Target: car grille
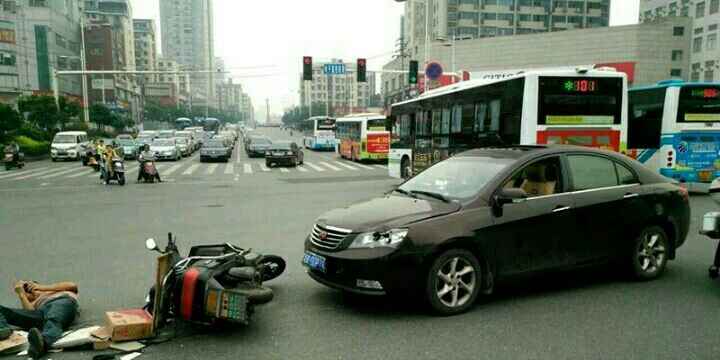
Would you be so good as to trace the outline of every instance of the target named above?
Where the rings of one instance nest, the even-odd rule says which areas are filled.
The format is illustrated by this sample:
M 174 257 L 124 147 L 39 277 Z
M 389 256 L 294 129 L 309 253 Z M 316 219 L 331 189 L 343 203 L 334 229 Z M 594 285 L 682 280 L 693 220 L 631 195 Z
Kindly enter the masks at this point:
M 321 248 L 332 250 L 336 249 L 342 242 L 352 231 L 350 230 L 328 226 L 322 226 L 318 224 L 315 224 L 312 230 L 310 238 L 313 244 Z

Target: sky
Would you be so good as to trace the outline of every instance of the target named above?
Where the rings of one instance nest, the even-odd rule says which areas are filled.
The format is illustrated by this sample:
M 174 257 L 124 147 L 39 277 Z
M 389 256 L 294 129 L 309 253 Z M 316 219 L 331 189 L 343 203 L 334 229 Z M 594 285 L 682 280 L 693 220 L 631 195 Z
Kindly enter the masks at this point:
M 300 70 L 303 55 L 312 56 L 315 62 L 341 58 L 346 62 L 354 62 L 356 58 L 368 58 L 368 70 L 379 70 L 389 59 L 396 40 L 399 36 L 400 20 L 404 5 L 393 0 L 288 0 L 274 1 L 214 0 L 215 44 L 215 54 L 223 59 L 235 82 L 240 82 L 245 90 L 252 98 L 256 110 L 264 109 L 265 100 L 269 98 L 272 113 L 281 113 L 283 109 L 297 103 Z M 639 0 L 612 0 L 610 26 L 638 23 Z M 159 0 L 130 0 L 133 8 L 133 18 L 154 18 L 159 26 Z

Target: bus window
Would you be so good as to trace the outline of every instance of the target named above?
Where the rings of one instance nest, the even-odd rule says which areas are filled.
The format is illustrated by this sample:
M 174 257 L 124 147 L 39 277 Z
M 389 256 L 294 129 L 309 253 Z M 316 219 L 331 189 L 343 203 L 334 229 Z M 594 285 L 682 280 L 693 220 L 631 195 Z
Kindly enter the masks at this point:
M 479 103 L 476 107 L 477 111 L 475 125 L 475 132 L 482 132 L 489 131 L 489 128 L 485 128 L 485 123 L 487 115 L 487 105 L 484 103 Z M 463 132 L 465 132 L 465 126 L 463 126 Z
M 441 118 L 441 109 L 436 109 L 432 111 L 431 127 L 433 136 L 434 135 L 439 135 L 441 132 L 442 119 Z
M 655 89 L 631 91 L 629 95 L 629 103 L 630 107 L 629 111 L 628 138 L 628 148 L 633 149 L 656 149 L 660 147 L 663 112 L 667 89 L 663 88 Z
M 458 106 L 453 106 L 451 110 L 450 109 L 451 125 L 451 132 L 454 134 L 460 133 L 462 130 L 462 125 L 460 113 L 460 107 Z
M 677 121 L 681 123 L 688 122 L 720 122 L 720 86 L 692 86 L 690 87 L 683 87 L 680 91 L 678 114 Z

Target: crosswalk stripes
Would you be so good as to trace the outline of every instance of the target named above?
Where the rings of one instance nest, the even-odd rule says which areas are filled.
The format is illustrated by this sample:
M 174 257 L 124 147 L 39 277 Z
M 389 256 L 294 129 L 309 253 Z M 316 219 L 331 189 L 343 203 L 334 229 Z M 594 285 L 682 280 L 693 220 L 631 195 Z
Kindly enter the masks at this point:
M 332 170 L 337 171 L 342 171 L 341 169 L 330 164 L 326 162 L 319 162 L 319 164 L 324 166 Z
M 196 164 L 193 164 L 185 170 L 182 174 L 185 175 L 192 175 L 198 167 L 199 169 L 200 164 Z
M 48 169 L 48 167 L 40 167 L 42 168 L 31 169 L 16 171 L 9 171 L 9 173 L 8 174 L 4 174 L 0 176 L 0 179 L 4 179 L 23 175 L 39 172 Z
M 250 164 L 246 163 L 244 165 L 244 173 L 247 174 L 251 174 L 253 173 L 252 166 Z
M 310 167 L 316 171 L 321 172 L 325 171 L 324 169 L 312 163 L 306 162 L 304 162 L 304 165 L 306 165 Z
M 211 164 L 211 166 L 210 164 L 206 170 L 206 174 L 208 175 L 213 175 L 218 166 L 218 164 Z
M 58 170 L 62 170 L 67 168 L 53 168 L 55 169 L 51 169 L 31 174 L 27 174 L 23 176 L 22 176 L 10 179 L 13 180 L 23 180 L 28 179 L 34 177 L 46 175 L 51 173 L 58 172 Z
M 302 166 L 297 166 L 296 169 L 301 172 L 308 172 L 309 170 Z
M 353 171 L 355 171 L 359 169 L 352 166 L 339 161 L 338 161 L 333 162 L 337 165 L 344 167 Z
M 183 164 L 175 164 L 171 166 L 166 170 L 165 169 L 162 173 L 162 176 L 167 176 L 171 175 L 181 168 Z
M 83 171 L 79 172 L 75 174 L 70 174 L 72 175 L 65 176 L 65 178 L 75 178 L 92 174 L 95 174 L 95 171 L 91 168 L 87 168 Z
M 225 168 L 224 173 L 224 174 L 229 175 L 234 174 L 234 164 L 232 163 L 228 163 Z
M 289 173 L 290 171 L 289 169 L 285 168 L 279 168 L 281 172 L 285 173 Z
M 373 170 L 374 168 L 370 166 L 357 163 L 353 163 L 353 166 L 357 166 L 361 168 L 369 170 Z
M 61 171 L 42 176 L 39 177 L 39 179 L 48 179 L 53 178 L 71 173 L 71 172 L 75 172 L 79 170 L 81 170 L 84 168 L 70 168 L 72 169 L 68 169 Z
M 271 171 L 270 169 L 263 164 L 259 164 L 260 167 L 263 172 L 267 172 Z

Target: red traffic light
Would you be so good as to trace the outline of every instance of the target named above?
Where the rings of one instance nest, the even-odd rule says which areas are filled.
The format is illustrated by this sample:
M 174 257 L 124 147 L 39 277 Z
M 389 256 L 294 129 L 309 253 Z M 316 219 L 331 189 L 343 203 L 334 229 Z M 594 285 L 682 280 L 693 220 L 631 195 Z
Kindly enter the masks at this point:
M 308 56 L 304 56 L 306 57 L 303 57 L 303 60 L 304 64 L 312 64 L 312 57 Z
M 358 65 L 361 66 L 365 66 L 366 64 L 366 60 L 364 59 L 358 59 Z

